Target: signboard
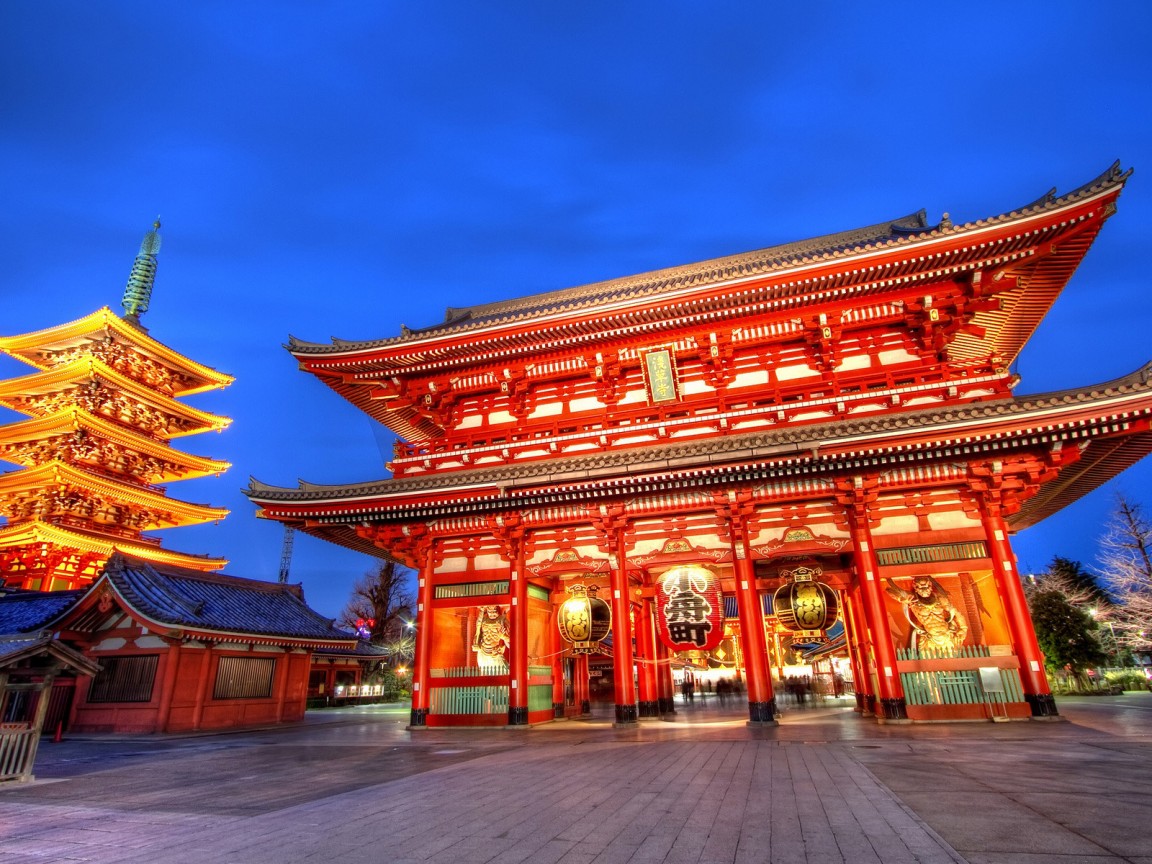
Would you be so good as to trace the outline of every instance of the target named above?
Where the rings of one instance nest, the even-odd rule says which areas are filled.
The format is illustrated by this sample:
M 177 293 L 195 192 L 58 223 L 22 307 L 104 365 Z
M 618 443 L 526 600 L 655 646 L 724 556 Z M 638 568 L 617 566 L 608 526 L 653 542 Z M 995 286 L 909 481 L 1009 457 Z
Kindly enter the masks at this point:
M 716 648 L 723 639 L 723 600 L 719 580 L 713 572 L 704 566 L 692 564 L 675 567 L 665 572 L 659 579 L 656 600 L 658 630 L 662 642 L 673 651 L 695 650 L 710 651 Z
M 669 348 L 660 348 L 647 351 L 643 355 L 643 366 L 650 404 L 679 400 L 679 392 L 675 364 L 675 357 Z
M 980 681 L 982 688 L 985 693 L 1004 693 L 1005 690 L 999 667 L 979 667 Z

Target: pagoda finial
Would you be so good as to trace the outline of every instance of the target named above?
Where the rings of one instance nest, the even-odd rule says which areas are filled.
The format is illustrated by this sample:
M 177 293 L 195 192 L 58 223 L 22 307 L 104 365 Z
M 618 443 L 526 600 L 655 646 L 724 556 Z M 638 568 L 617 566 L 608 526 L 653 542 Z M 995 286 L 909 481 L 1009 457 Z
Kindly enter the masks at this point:
M 139 326 L 139 316 L 147 311 L 154 282 L 157 265 L 156 257 L 160 249 L 161 239 L 159 232 L 161 224 L 158 216 L 152 230 L 145 235 L 132 268 L 122 301 L 122 305 L 125 311 L 124 318 L 131 323 Z

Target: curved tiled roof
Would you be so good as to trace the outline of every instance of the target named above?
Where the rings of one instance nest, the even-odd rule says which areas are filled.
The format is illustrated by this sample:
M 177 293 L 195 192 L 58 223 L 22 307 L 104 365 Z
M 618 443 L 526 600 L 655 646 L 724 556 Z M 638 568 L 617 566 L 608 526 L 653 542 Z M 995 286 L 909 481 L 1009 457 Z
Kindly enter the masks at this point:
M 424 337 L 480 329 L 498 323 L 528 320 L 545 314 L 593 309 L 609 300 L 651 298 L 680 288 L 769 274 L 790 267 L 908 245 L 928 237 L 957 235 L 1062 207 L 1123 183 L 1132 171 L 1122 171 L 1118 161 L 1096 179 L 1060 197 L 1051 191 L 1029 204 L 1000 215 L 954 226 L 946 219 L 934 226 L 927 225 L 924 211 L 870 226 L 741 254 L 495 303 L 449 309 L 444 322 L 417 331 L 402 326 L 401 336 L 365 341 L 352 341 L 333 338 L 331 344 L 309 342 L 289 336 L 288 350 L 297 355 L 337 354 L 397 345 Z
M 342 485 L 321 485 L 301 480 L 296 488 L 271 486 L 252 478 L 244 494 L 258 502 L 284 502 L 334 501 L 477 487 L 505 487 L 517 483 L 559 482 L 678 464 L 690 459 L 704 465 L 746 455 L 800 453 L 830 441 L 872 434 L 920 430 L 951 423 L 977 421 L 983 424 L 996 418 L 1018 416 L 1042 409 L 1078 404 L 1090 404 L 1108 396 L 1152 389 L 1152 362 L 1126 376 L 1094 386 L 945 407 L 937 407 L 844 420 L 631 449 L 618 449 L 590 455 L 524 462 L 519 464 Z
M 74 605 L 85 594 L 87 589 L 52 592 L 16 591 L 0 594 L 0 635 L 30 633 L 39 631 Z
M 182 388 L 177 395 L 188 395 L 227 386 L 233 382 L 233 377 L 190 359 L 152 338 L 140 327 L 127 322 L 106 307 L 77 320 L 30 333 L 11 336 L 0 336 L 0 351 L 23 360 L 43 370 L 50 368 L 35 359 L 36 351 L 47 346 L 77 343 L 94 334 L 115 333 L 122 342 L 131 345 L 169 368 L 180 371 L 191 379 L 188 385 Z
M 1079 442 L 1081 455 L 1006 519 L 1014 531 L 1031 526 L 1088 493 L 1152 452 L 1152 434 L 1127 424 L 1152 416 L 1152 363 L 1129 375 L 1089 388 L 1064 390 L 1036 395 L 703 440 L 455 473 L 343 486 L 326 486 L 304 483 L 294 490 L 253 482 L 245 494 L 268 512 L 266 518 L 305 523 L 302 530 L 343 546 L 386 558 L 390 553 L 357 534 L 356 527 L 364 521 L 406 521 L 547 506 L 559 500 L 589 504 L 612 497 L 644 495 L 667 489 L 761 478 L 786 478 L 904 466 L 926 459 L 963 458 L 962 453 L 1010 452 L 1060 441 Z
M 336 628 L 333 621 L 320 615 L 305 604 L 300 587 L 218 574 L 209 574 L 172 566 L 153 565 L 144 560 L 117 553 L 108 562 L 103 577 L 131 609 L 150 621 L 171 627 L 226 634 L 281 637 L 295 640 L 352 643 L 356 635 Z

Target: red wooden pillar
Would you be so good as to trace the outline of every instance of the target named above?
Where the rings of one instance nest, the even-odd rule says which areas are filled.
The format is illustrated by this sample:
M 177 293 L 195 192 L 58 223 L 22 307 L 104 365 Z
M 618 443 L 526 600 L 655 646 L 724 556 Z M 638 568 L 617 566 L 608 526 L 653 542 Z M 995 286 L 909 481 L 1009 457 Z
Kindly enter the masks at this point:
M 872 668 L 869 658 L 869 648 L 857 588 L 844 592 L 844 614 L 851 664 L 853 669 L 856 710 L 862 714 L 875 714 L 875 696 L 872 680 Z
M 275 697 L 276 701 L 275 716 L 275 722 L 279 723 L 283 721 L 289 686 L 292 658 L 291 647 L 285 646 L 277 664 L 277 680 L 275 684 Z
M 564 679 L 564 661 L 565 657 L 564 646 L 556 621 L 555 608 L 549 618 L 549 635 L 548 644 L 551 657 L 552 679 L 552 693 L 553 715 L 556 719 L 563 718 L 565 706 Z
M 625 552 L 624 529 L 618 524 L 614 524 L 610 530 L 611 567 L 610 580 L 612 595 L 613 660 L 615 717 L 615 725 L 630 725 L 637 723 L 636 689 L 634 679 L 634 663 L 630 609 L 630 593 Z
M 655 639 L 655 646 L 656 671 L 658 700 L 658 712 L 660 716 L 675 715 L 675 690 L 672 671 L 670 649 L 659 639 Z
M 212 677 L 214 653 L 212 642 L 206 642 L 201 663 L 195 698 L 191 723 L 192 731 L 199 731 L 201 727 L 203 712 L 205 705 L 209 683 Z
M 749 724 L 776 724 L 778 710 L 772 685 L 765 630 L 762 600 L 756 584 L 754 568 L 749 557 L 748 528 L 747 521 L 752 509 L 745 494 L 730 492 L 726 498 L 717 498 L 717 513 L 728 522 L 732 553 L 739 623 L 749 710 Z
M 638 712 L 640 717 L 656 717 L 660 715 L 655 646 L 656 639 L 654 629 L 654 604 L 652 596 L 644 596 L 641 600 L 640 608 L 637 617 L 637 639 L 639 693 Z
M 907 720 L 906 702 L 899 676 L 888 616 L 879 582 L 878 563 L 870 531 L 866 508 L 862 504 L 849 510 L 855 564 L 868 630 L 874 653 L 878 702 L 876 712 L 877 720 Z
M 528 583 L 524 575 L 523 541 L 520 537 L 508 539 L 507 547 L 512 565 L 511 572 L 510 649 L 509 710 L 508 723 L 512 726 L 528 725 L 528 680 L 529 676 L 528 661 Z
M 169 731 L 169 723 L 173 698 L 179 674 L 182 643 L 177 639 L 167 641 L 168 649 L 163 658 L 163 672 L 161 677 L 162 685 L 155 727 L 157 732 L 164 733 Z
M 1037 640 L 1013 554 L 1007 538 L 1007 529 L 999 508 L 996 504 L 985 501 L 982 510 L 982 520 L 993 565 L 995 583 L 1004 607 L 1015 652 L 1020 661 L 1020 674 L 1025 699 L 1030 706 L 1033 717 L 1053 717 L 1059 715 L 1044 668 L 1043 659 Z
M 425 554 L 420 564 L 418 583 L 416 621 L 416 642 L 413 669 L 412 702 L 409 729 L 427 729 L 427 716 L 429 712 L 430 700 L 429 686 L 430 680 L 430 657 L 433 632 L 433 605 L 432 554 Z
M 777 707 L 771 680 L 767 652 L 762 601 L 756 585 L 753 565 L 747 557 L 746 542 L 741 538 L 735 540 L 733 545 L 736 592 L 746 680 L 750 724 L 776 724 Z
M 591 713 L 590 698 L 590 680 L 589 657 L 585 654 L 578 654 L 576 658 L 574 677 L 574 698 L 576 702 L 579 715 L 586 716 Z

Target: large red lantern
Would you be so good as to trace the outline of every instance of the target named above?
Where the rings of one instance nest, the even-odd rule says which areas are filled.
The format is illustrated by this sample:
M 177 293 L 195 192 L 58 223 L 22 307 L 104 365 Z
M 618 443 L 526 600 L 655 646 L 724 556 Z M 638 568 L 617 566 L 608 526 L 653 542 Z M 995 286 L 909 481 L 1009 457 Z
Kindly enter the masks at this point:
M 702 565 L 692 564 L 673 567 L 659 577 L 656 602 L 658 629 L 661 640 L 673 651 L 699 650 L 710 651 L 717 647 L 723 639 L 724 606 L 719 580 L 713 572 Z
M 800 566 L 790 571 L 782 571 L 781 575 L 790 580 L 773 593 L 773 609 L 779 623 L 793 634 L 793 641 L 800 643 L 820 643 L 828 641 L 826 631 L 836 622 L 839 612 L 839 599 L 835 590 L 817 579 L 823 573 L 819 567 Z
M 568 587 L 569 596 L 561 605 L 557 614 L 557 626 L 562 638 L 571 645 L 573 652 L 579 654 L 599 653 L 601 649 L 600 643 L 611 631 L 611 608 L 607 602 L 596 596 L 597 586 L 586 586 L 582 584 L 575 584 Z

